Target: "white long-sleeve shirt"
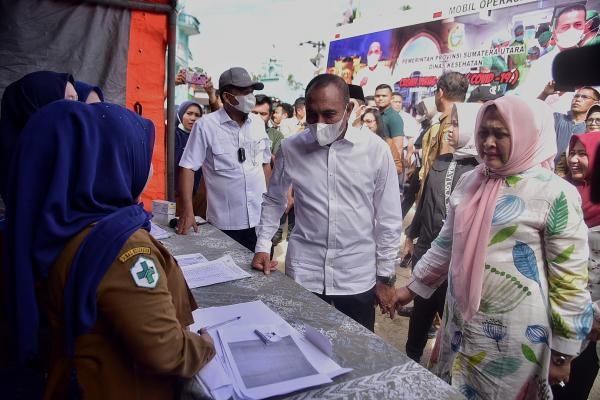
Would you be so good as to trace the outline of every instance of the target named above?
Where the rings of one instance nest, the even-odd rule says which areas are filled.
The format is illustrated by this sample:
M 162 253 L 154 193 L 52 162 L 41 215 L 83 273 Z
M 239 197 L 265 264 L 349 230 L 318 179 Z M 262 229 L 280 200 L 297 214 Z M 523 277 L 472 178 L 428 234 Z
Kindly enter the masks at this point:
M 389 276 L 394 273 L 394 260 L 399 249 L 402 224 L 401 204 L 396 170 L 388 145 L 377 136 L 349 126 L 345 137 L 334 142 L 329 146 L 320 146 L 311 132 L 307 129 L 298 134 L 283 140 L 275 161 L 275 165 L 267 193 L 263 197 L 261 217 L 257 230 L 258 239 L 256 252 L 270 252 L 271 238 L 278 228 L 280 218 L 286 207 L 287 193 L 290 183 L 294 189 L 294 202 L 296 223 L 289 240 L 286 258 L 286 274 L 310 291 L 332 295 L 347 295 L 365 292 L 374 286 L 376 275 Z
M 239 230 L 255 227 L 259 220 L 261 199 L 266 187 L 263 165 L 269 163 L 271 158 L 270 141 L 265 131 L 264 122 L 260 117 L 250 114 L 241 127 L 231 119 L 223 108 L 200 118 L 194 125 L 179 164 L 181 166 L 195 171 L 202 167 L 207 189 L 207 220 L 213 225 L 222 230 Z M 241 163 L 237 157 L 240 147 L 244 149 L 246 160 Z

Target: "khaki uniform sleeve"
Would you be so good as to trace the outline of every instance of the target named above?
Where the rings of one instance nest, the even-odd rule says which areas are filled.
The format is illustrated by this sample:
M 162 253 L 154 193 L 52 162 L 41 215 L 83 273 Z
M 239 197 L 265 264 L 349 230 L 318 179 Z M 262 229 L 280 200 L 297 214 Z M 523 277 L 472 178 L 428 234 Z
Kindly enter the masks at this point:
M 203 367 L 215 354 L 214 346 L 206 341 L 199 335 L 189 331 L 179 322 L 173 300 L 170 292 L 168 279 L 183 279 L 180 274 L 167 274 L 160 260 L 164 260 L 155 250 L 148 254 L 141 254 L 133 256 L 124 261 L 117 259 L 103 279 L 97 293 L 98 311 L 112 328 L 114 332 L 136 362 L 149 372 L 154 373 L 191 377 Z

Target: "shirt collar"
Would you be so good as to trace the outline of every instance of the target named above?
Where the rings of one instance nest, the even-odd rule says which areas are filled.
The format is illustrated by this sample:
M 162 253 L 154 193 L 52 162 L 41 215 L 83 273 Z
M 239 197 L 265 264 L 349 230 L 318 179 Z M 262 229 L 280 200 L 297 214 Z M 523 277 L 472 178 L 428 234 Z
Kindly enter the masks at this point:
M 345 134 L 342 140 L 345 140 L 349 142 L 354 145 L 355 144 L 362 138 L 363 132 L 357 128 L 353 127 L 349 123 Z
M 230 122 L 236 124 L 237 126 L 237 122 L 234 121 L 228 114 L 222 106 L 221 108 L 216 111 L 219 124 L 221 125 L 226 124 Z M 244 122 L 244 125 L 250 123 L 253 114 L 250 113 Z

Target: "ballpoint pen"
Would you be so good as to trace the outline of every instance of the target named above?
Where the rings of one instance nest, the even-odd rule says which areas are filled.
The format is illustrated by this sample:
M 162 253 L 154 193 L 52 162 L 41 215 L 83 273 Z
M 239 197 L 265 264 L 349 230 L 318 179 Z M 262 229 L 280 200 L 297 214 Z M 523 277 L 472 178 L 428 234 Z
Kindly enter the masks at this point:
M 255 329 L 254 332 L 266 346 L 267 345 L 270 343 L 270 340 L 264 333 L 257 329 Z
M 238 320 L 241 319 L 241 316 L 237 316 L 228 320 L 223 321 L 215 324 L 203 327 L 200 329 L 208 330 L 216 328 L 224 325 Z M 198 333 L 200 332 L 199 330 Z

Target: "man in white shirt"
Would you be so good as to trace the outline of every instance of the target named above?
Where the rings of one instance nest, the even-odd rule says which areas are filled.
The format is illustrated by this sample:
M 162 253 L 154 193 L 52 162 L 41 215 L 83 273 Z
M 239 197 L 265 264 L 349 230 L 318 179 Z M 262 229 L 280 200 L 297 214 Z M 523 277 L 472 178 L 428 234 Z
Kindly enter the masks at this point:
M 405 165 L 409 166 L 412 162 L 414 151 L 414 144 L 415 138 L 420 134 L 421 127 L 418 121 L 410 114 L 404 111 L 403 104 L 403 98 L 401 94 L 395 91 L 392 95 L 391 105 L 394 110 L 398 112 L 402 119 L 404 124 L 404 134 L 407 139 L 404 144 L 405 158 Z
M 348 85 L 338 76 L 324 73 L 314 78 L 307 86 L 306 93 L 307 129 L 283 141 L 274 165 L 274 172 L 262 205 L 261 219 L 257 229 L 258 240 L 252 266 L 266 274 L 275 269 L 278 263 L 269 259 L 271 239 L 279 224 L 279 219 L 286 206 L 287 188 L 292 184 L 295 192 L 296 225 L 290 236 L 286 257 L 286 274 L 297 282 L 372 331 L 374 330 L 375 300 L 391 317 L 395 311 L 390 296 L 393 292 L 395 277 L 394 261 L 397 255 L 402 225 L 402 219 L 397 174 L 388 145 L 378 137 L 347 125 L 353 106 L 349 99 Z
M 179 189 L 181 194 L 180 217 L 177 229 L 178 233 L 186 234 L 190 227 L 197 231 L 192 205 L 192 191 L 194 172 L 202 166 L 207 190 L 207 220 L 244 246 L 253 251 L 256 243 L 255 226 L 259 223 L 262 194 L 266 191 L 266 184 L 270 175 L 270 141 L 266 133 L 264 121 L 258 116 L 251 113 L 255 105 L 254 90 L 264 89 L 264 84 L 252 80 L 247 71 L 240 67 L 235 67 L 223 72 L 219 80 L 219 89 L 224 107 L 196 121 L 179 164 L 181 168 Z
M 580 2 L 568 5 L 558 11 L 554 21 L 553 38 L 556 44 L 553 49 L 533 62 L 524 80 L 520 82 L 516 90 L 519 95 L 534 98 L 540 98 L 552 104 L 552 108 L 556 111 L 567 112 L 573 94 L 571 89 L 561 88 L 551 95 L 544 93 L 546 87 L 552 80 L 552 67 L 555 57 L 561 52 L 565 50 L 578 47 L 584 36 L 584 30 L 586 22 L 586 9 L 585 4 Z M 571 95 L 564 94 L 571 93 Z
M 283 134 L 286 138 L 297 133 L 301 131 L 305 128 L 306 124 L 305 97 L 300 97 L 295 100 L 293 107 L 295 115 L 288 118 L 282 120 L 279 129 Z
M 387 84 L 393 87 L 393 81 L 390 68 L 381 60 L 383 56 L 383 50 L 380 42 L 375 41 L 370 44 L 366 56 L 366 66 L 361 69 L 357 72 L 353 81 L 363 88 L 364 93 L 368 95 L 375 95 L 376 87 L 381 84 Z

